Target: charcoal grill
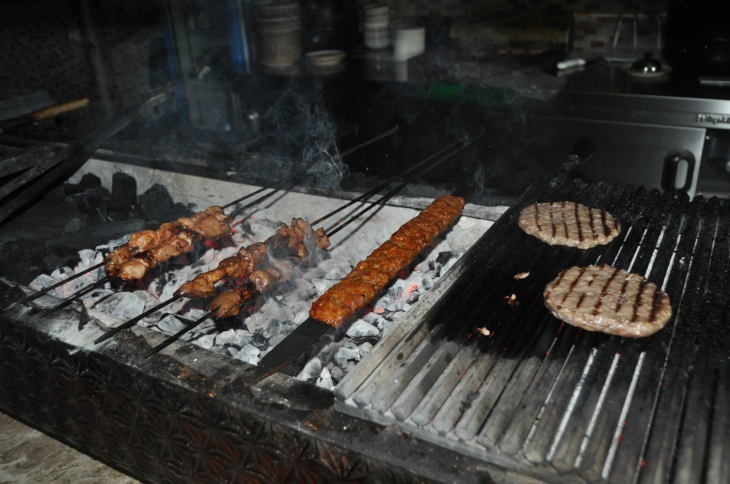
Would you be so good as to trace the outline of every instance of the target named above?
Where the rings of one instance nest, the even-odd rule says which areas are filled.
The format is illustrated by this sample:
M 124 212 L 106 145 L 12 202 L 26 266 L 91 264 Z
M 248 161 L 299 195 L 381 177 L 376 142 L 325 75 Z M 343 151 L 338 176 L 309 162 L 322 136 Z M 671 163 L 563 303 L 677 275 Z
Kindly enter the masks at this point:
M 730 426 L 728 353 L 729 233 L 730 202 L 665 194 L 640 188 L 556 182 L 528 191 L 462 259 L 461 274 L 425 315 L 410 314 L 335 388 L 336 411 L 384 425 L 394 425 L 419 439 L 549 482 L 730 482 Z M 543 304 L 542 290 L 561 270 L 574 266 L 606 263 L 644 276 L 668 292 L 674 313 L 664 330 L 646 339 L 630 339 L 584 331 L 553 318 Z M 622 223 L 621 234 L 608 245 L 586 250 L 550 246 L 523 232 L 516 222 L 522 208 L 530 203 L 568 200 L 608 210 Z M 516 281 L 515 274 L 529 272 L 529 277 Z M 476 331 L 478 327 L 491 331 L 488 337 Z M 514 293 L 518 303 L 508 303 Z

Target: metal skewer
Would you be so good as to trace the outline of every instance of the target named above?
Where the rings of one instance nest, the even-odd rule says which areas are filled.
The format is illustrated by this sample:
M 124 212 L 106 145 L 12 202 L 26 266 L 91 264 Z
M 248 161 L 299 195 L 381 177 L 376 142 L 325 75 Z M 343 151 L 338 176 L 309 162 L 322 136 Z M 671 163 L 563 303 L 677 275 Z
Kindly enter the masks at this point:
M 209 312 L 198 320 L 187 325 L 179 331 L 158 345 L 153 348 L 144 355 L 143 358 L 147 358 L 152 355 L 166 348 L 176 341 L 183 335 L 191 331 L 196 327 L 212 317 L 214 317 L 218 309 L 216 309 Z M 240 307 L 246 304 L 253 302 L 262 295 L 256 291 L 254 285 L 250 282 L 245 284 L 254 291 L 254 295 L 241 302 L 238 307 Z
M 46 311 L 39 316 L 42 318 L 44 318 L 51 314 L 64 308 L 72 304 L 78 300 L 85 295 L 100 287 L 109 282 L 110 278 L 105 277 L 91 285 L 86 287 L 76 294 L 71 298 L 64 301 L 58 305 Z
M 360 201 L 365 200 L 371 196 L 385 188 L 394 181 L 410 173 L 419 168 L 441 154 L 464 141 L 460 140 L 457 140 L 418 163 L 404 172 L 389 178 L 384 182 L 372 189 L 347 203 L 343 206 L 336 209 L 317 220 L 311 223 L 312 226 L 317 225 L 333 215 Z M 441 160 L 435 163 L 440 163 Z
M 108 331 L 94 341 L 95 344 L 102 342 L 123 330 L 134 326 L 137 322 L 159 310 L 184 297 L 181 295 L 176 295 L 169 299 L 144 312 L 120 325 Z
M 341 154 L 341 157 L 344 157 L 356 151 L 381 139 L 386 138 L 394 134 L 399 130 L 399 126 L 396 125 L 395 127 L 357 146 Z
M 199 319 L 187 325 L 179 331 L 169 338 L 153 348 L 146 353 L 143 357 L 145 359 L 154 354 L 166 348 L 183 335 L 190 331 L 197 326 L 207 320 L 214 316 L 214 315 L 218 310 L 216 309 L 209 312 Z
M 2 309 L 2 311 L 8 310 L 18 305 L 32 301 L 57 288 L 69 282 L 85 275 L 94 270 L 105 266 L 106 260 L 87 269 L 86 271 L 78 273 L 52 285 L 42 289 L 34 294 L 27 296 L 17 301 Z
M 52 285 L 42 289 L 35 293 L 27 296 L 19 300 L 14 302 L 1 310 L 0 312 L 5 311 L 24 303 L 30 302 L 67 283 L 104 266 L 106 263 L 106 260 L 90 267 L 83 272 L 78 273 Z M 221 208 L 225 209 L 271 188 L 265 187 L 257 190 L 223 206 Z M 278 191 L 278 187 L 271 192 L 244 206 L 232 212 L 232 214 L 254 205 L 267 198 Z
M 408 185 L 409 181 L 405 181 L 384 195 L 379 199 L 366 207 L 333 230 L 327 234 L 328 238 L 332 236 L 373 208 L 379 205 L 382 205 Z M 214 316 L 217 310 L 213 310 L 208 313 L 197 321 L 189 324 L 184 328 L 144 355 L 145 358 L 169 346 L 181 336 L 190 331 L 203 322 Z M 450 158 L 470 145 L 482 136 L 478 136 L 469 142 L 445 156 L 441 158 L 432 165 L 418 174 L 421 175 L 426 173 L 437 166 L 444 161 Z M 321 324 L 317 326 L 315 333 L 317 338 L 323 332 L 322 327 L 326 330 L 328 326 Z M 239 305 L 239 307 L 253 301 L 262 295 L 258 292 L 254 297 L 250 297 Z M 96 341 L 102 340 L 107 338 L 110 331 Z M 428 158 L 430 159 L 444 151 L 442 150 Z M 124 328 L 120 326 L 113 331 L 117 332 Z M 307 340 L 308 336 L 303 334 L 302 340 Z M 307 326 L 300 331 L 307 333 Z M 277 361 L 275 370 L 281 367 Z M 268 376 L 269 372 L 261 378 Z M 128 322 L 121 326 L 125 326 L 130 322 Z M 249 281 L 248 285 L 253 286 Z M 153 308 L 151 312 L 158 308 Z M 327 218 L 330 215 L 319 220 Z M 128 327 L 132 326 L 133 322 Z

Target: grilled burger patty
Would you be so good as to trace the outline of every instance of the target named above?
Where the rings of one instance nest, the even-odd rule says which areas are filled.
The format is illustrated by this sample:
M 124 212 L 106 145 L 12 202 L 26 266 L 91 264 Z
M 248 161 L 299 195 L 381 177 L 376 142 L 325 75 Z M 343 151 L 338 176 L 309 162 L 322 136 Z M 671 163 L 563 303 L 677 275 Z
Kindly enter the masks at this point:
M 628 337 L 646 337 L 662 329 L 671 316 L 672 311 L 668 295 L 656 286 L 641 276 L 603 264 L 599 266 L 575 267 L 562 271 L 559 276 L 545 287 L 544 296 L 546 306 L 556 318 L 589 331 L 596 331 Z
M 585 249 L 608 243 L 620 233 L 620 225 L 610 214 L 602 210 L 566 201 L 528 205 L 522 210 L 518 222 L 520 227 L 527 233 L 534 236 L 551 245 L 560 245 Z

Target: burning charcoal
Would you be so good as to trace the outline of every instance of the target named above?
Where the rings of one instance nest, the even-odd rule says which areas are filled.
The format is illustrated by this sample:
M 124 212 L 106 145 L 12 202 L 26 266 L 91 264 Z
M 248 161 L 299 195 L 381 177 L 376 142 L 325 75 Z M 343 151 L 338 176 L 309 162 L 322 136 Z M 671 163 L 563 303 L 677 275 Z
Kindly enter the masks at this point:
M 147 308 L 150 308 L 159 304 L 159 300 L 154 296 L 147 291 L 143 290 L 136 290 L 132 292 L 142 300 Z
M 282 326 L 281 322 L 277 319 L 271 319 L 266 325 L 262 333 L 264 337 L 270 338 L 281 333 Z
M 232 343 L 234 345 L 239 347 L 243 347 L 250 343 L 252 339 L 252 335 L 249 331 L 238 329 L 236 329 L 235 332 L 236 335 Z
M 96 289 L 90 293 L 85 295 L 81 299 L 85 307 L 89 309 L 94 308 L 97 302 L 114 293 L 110 290 L 106 289 Z
M 221 346 L 225 345 L 229 345 L 233 343 L 237 335 L 235 329 L 231 329 L 220 333 L 215 337 L 215 344 Z
M 160 184 L 155 184 L 138 197 L 141 211 L 146 220 L 153 220 L 162 221 L 167 219 L 167 216 L 173 208 L 174 202 L 166 188 Z
M 372 325 L 377 325 L 378 320 L 381 319 L 376 313 L 372 312 L 367 312 L 362 316 L 362 320 Z
M 376 312 L 381 313 L 381 310 L 392 311 L 401 311 L 408 302 L 411 297 L 413 292 L 419 287 L 412 282 L 402 279 L 398 279 L 393 285 L 387 292 L 387 293 L 379 298 L 374 307 Z
M 59 267 L 51 273 L 51 277 L 52 277 L 58 281 L 60 281 L 74 274 L 73 270 L 71 268 L 67 267 Z
M 201 309 L 197 308 L 191 308 L 185 315 L 186 319 L 197 320 L 206 314 L 207 312 Z
M 74 273 L 84 272 L 90 267 L 99 263 L 104 260 L 103 255 L 94 250 L 87 249 L 83 249 L 78 252 L 81 261 L 74 269 Z M 104 270 L 100 268 L 93 272 L 94 275 L 100 275 Z M 95 277 L 97 279 L 99 278 Z
M 439 276 L 442 276 L 446 274 L 449 270 L 458 260 L 458 258 L 453 258 L 447 263 L 442 267 L 439 273 Z
M 204 349 L 210 349 L 213 347 L 216 336 L 212 334 L 207 335 L 203 335 L 197 338 L 192 343 Z
M 332 269 L 328 272 L 325 278 L 331 280 L 339 281 L 345 277 L 352 270 L 352 266 L 345 262 L 336 261 L 333 265 Z
M 322 371 L 322 362 L 318 358 L 314 358 L 307 362 L 304 367 L 296 377 L 298 380 L 305 381 L 311 383 L 315 383 L 319 377 Z
M 168 334 L 174 334 L 182 329 L 185 325 L 177 318 L 173 314 L 169 314 L 166 316 L 157 323 L 158 328 L 164 332 Z
M 257 364 L 259 360 L 260 350 L 251 344 L 247 344 L 234 356 L 235 358 L 253 365 Z
M 316 382 L 316 385 L 327 390 L 333 390 L 334 384 L 331 375 L 327 368 L 323 368 L 319 377 Z
M 137 184 L 135 178 L 125 173 L 118 172 L 113 174 L 112 183 L 111 202 L 120 205 L 133 205 L 137 203 Z
M 456 254 L 463 254 L 474 244 L 481 234 L 480 232 L 472 229 L 465 230 L 458 226 L 454 226 L 450 232 L 446 235 L 446 239 L 451 247 L 451 251 Z
M 315 297 L 317 294 L 318 289 L 313 283 L 301 277 L 297 282 L 296 294 L 298 295 L 300 301 L 307 301 Z
M 432 274 L 424 272 L 418 272 L 414 271 L 405 279 L 417 285 L 417 287 L 414 291 L 414 295 L 410 298 L 410 302 L 414 302 L 417 301 L 423 291 L 431 288 L 434 283 L 434 279 Z
M 108 297 L 102 299 L 95 305 L 95 309 L 106 314 L 112 314 L 113 312 L 119 304 L 126 293 L 115 293 Z
M 309 316 L 309 312 L 307 311 L 304 311 L 297 313 L 293 319 L 292 318 L 292 323 L 298 325 L 305 321 Z
M 333 366 L 333 367 L 330 371 L 331 377 L 334 382 L 338 382 L 344 377 L 344 373 L 342 369 L 341 368 L 337 366 Z
M 145 308 L 145 302 L 133 293 L 125 293 L 121 300 L 117 305 L 112 313 L 112 315 L 125 321 L 137 316 L 143 312 Z
M 263 348 L 267 347 L 268 343 L 268 339 L 259 332 L 255 332 L 252 339 L 252 344 L 258 348 Z
M 380 333 L 378 329 L 374 326 L 362 320 L 357 320 L 349 327 L 346 333 L 349 337 L 353 338 L 357 338 L 378 336 Z
M 353 360 L 360 361 L 360 355 L 359 348 L 355 344 L 350 342 L 346 342 L 337 352 L 334 357 L 335 363 L 343 369 L 347 367 L 348 360 Z
M 163 286 L 162 292 L 160 296 L 160 301 L 164 302 L 173 297 L 174 293 L 180 286 L 186 282 L 186 277 L 173 277 L 168 283 Z
M 39 290 L 48 287 L 58 282 L 58 281 L 50 276 L 45 274 L 42 274 L 29 284 L 30 289 Z
M 383 335 L 385 335 L 396 323 L 393 321 L 388 320 L 384 318 L 383 318 L 378 321 L 377 327 L 382 331 Z
M 321 295 L 330 288 L 338 281 L 334 280 L 323 279 L 320 279 L 312 281 L 317 290 L 317 295 Z
M 274 336 L 269 340 L 269 344 L 272 348 L 278 344 L 285 339 L 287 335 L 283 334 L 278 334 Z
M 373 346 L 370 342 L 366 342 L 359 346 L 360 357 L 363 358 L 368 354 L 371 352 Z
M 423 290 L 427 291 L 431 289 L 434 285 L 437 279 L 437 278 L 434 273 L 430 272 L 425 272 L 420 285 Z

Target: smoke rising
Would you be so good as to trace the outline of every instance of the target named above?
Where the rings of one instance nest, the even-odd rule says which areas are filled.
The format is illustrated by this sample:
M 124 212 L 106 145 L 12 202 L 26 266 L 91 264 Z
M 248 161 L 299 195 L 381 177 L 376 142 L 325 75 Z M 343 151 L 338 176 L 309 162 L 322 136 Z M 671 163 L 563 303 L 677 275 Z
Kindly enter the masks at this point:
M 337 127 L 327 109 L 323 94 L 321 81 L 317 80 L 309 90 L 293 85 L 266 112 L 263 118 L 269 134 L 273 137 L 275 142 L 269 154 L 276 156 L 283 156 L 291 159 L 293 175 L 300 181 L 310 186 L 331 190 L 338 189 L 342 180 L 346 176 L 348 168 L 342 161 L 336 142 Z

